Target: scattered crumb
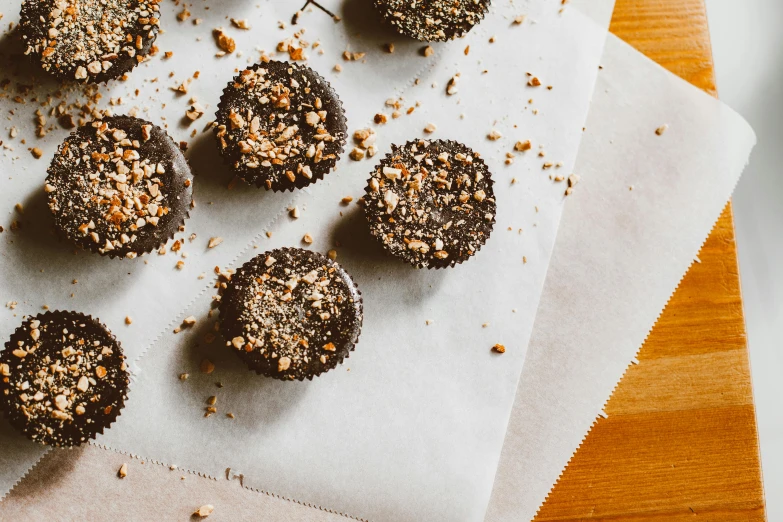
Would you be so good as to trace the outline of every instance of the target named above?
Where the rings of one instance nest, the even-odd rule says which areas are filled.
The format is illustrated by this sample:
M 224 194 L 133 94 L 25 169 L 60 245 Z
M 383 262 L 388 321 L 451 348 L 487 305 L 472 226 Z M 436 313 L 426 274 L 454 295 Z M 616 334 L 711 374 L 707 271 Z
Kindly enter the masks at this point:
M 493 348 L 491 349 L 497 353 L 505 353 L 506 349 L 504 345 L 500 344 L 497 344 L 492 347 Z
M 656 129 L 655 132 L 656 135 L 661 136 L 668 128 L 668 124 L 664 124 Z
M 200 365 L 200 370 L 201 372 L 206 374 L 210 374 L 214 371 L 215 367 L 214 363 L 213 363 L 208 359 L 204 358 L 206 359 L 203 359 Z
M 188 379 L 189 375 L 188 373 L 182 373 L 179 375 L 179 379 L 182 381 L 184 381 Z
M 119 469 L 118 472 L 118 477 L 122 479 L 126 477 L 127 475 L 127 464 L 123 463 Z
M 249 30 L 250 26 L 247 20 L 245 19 L 239 19 L 231 18 L 230 20 L 235 27 L 244 30 Z
M 213 30 L 213 34 L 216 43 L 219 48 L 225 53 L 233 53 L 236 49 L 236 43 L 234 39 L 229 36 L 224 32 L 222 28 L 217 28 Z
M 211 239 L 210 237 L 208 244 L 208 248 L 213 248 L 217 246 L 223 242 L 223 238 L 221 237 L 212 237 Z
M 209 516 L 214 510 L 214 506 L 210 504 L 206 504 L 198 508 L 193 514 L 193 515 L 198 517 L 205 518 Z
M 125 323 L 126 325 L 130 325 L 132 324 L 133 320 L 130 316 L 126 316 L 125 319 Z

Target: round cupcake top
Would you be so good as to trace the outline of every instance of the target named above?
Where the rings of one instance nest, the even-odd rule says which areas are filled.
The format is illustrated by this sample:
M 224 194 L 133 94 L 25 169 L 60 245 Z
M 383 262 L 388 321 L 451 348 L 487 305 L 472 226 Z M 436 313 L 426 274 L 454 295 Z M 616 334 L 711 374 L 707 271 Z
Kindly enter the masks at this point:
M 147 121 L 127 116 L 114 116 L 82 126 L 69 136 L 59 148 L 49 168 L 45 188 L 56 225 L 68 238 L 83 248 L 113 257 L 135 257 L 159 247 L 174 235 L 187 217 L 192 199 L 192 175 L 188 164 L 179 148 L 163 130 Z
M 399 32 L 421 41 L 433 42 L 438 41 L 445 41 L 460 37 L 471 30 L 473 26 L 481 22 L 487 10 L 491 0 L 374 0 L 375 7 L 379 10 L 384 21 L 392 25 Z
M 105 326 L 88 316 L 76 312 L 56 311 L 29 318 L 17 329 L 0 354 L 0 405 L 13 426 L 32 440 L 55 446 L 70 446 L 79 445 L 101 433 L 116 419 L 124 405 L 129 379 L 124 356 L 118 342 Z
M 371 234 L 380 240 L 390 253 L 419 267 L 444 268 L 466 260 L 481 248 L 491 233 L 495 220 L 496 207 L 491 176 L 486 165 L 473 150 L 458 142 L 417 140 L 401 146 L 392 145 L 392 151 L 383 158 L 370 177 L 364 198 L 366 216 L 370 224 Z
M 22 0 L 20 27 L 22 37 L 27 47 L 25 53 L 39 60 L 43 69 L 62 80 L 89 83 L 98 83 L 119 77 L 129 71 L 149 53 L 158 32 L 159 18 L 159 0 Z
M 301 188 L 323 178 L 335 165 L 346 143 L 347 127 L 342 104 L 330 84 L 311 68 L 287 62 L 271 61 L 251 66 L 240 73 L 224 90 L 216 117 L 215 131 L 220 152 L 237 174 L 246 181 L 275 191 Z
M 344 360 L 354 348 L 359 336 L 363 317 L 360 293 L 350 276 L 340 266 L 323 255 L 302 249 L 282 248 L 259 255 L 242 266 L 233 276 L 222 296 L 220 310 L 222 333 L 227 342 L 257 373 L 283 380 L 308 379 L 334 368 Z

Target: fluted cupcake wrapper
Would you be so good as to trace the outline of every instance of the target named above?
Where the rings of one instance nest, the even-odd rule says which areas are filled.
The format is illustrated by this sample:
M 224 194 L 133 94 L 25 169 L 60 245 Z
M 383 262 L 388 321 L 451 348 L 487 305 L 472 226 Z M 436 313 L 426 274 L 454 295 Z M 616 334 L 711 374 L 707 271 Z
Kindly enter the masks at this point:
M 126 60 L 123 56 L 123 62 L 129 65 L 122 68 L 112 67 L 95 75 L 89 73 L 85 82 L 75 78 L 75 71 L 68 69 L 68 74 L 60 69 L 47 70 L 43 68 L 41 52 L 24 54 L 30 63 L 42 72 L 62 83 L 82 86 L 95 85 L 106 85 L 113 80 L 118 80 L 138 67 L 145 60 L 139 61 L 136 56 L 149 57 L 160 30 L 160 24 L 151 26 L 151 29 L 144 34 L 153 33 L 153 38 L 143 38 L 143 44 L 141 49 L 135 49 L 135 55 Z M 24 45 L 28 44 L 23 37 L 29 22 L 25 9 L 26 5 L 22 5 L 21 19 L 18 25 L 18 38 Z M 155 13 L 159 21 L 162 14 L 160 10 Z M 45 3 L 38 1 L 37 5 L 43 6 Z M 81 65 L 86 68 L 87 64 Z
M 125 115 L 114 115 L 103 120 L 94 120 L 78 128 L 70 134 L 69 138 L 75 136 L 83 129 L 90 126 L 96 121 L 119 119 L 126 119 L 136 123 L 153 125 L 153 132 L 160 132 L 175 155 L 171 159 L 174 169 L 172 176 L 177 177 L 173 182 L 181 184 L 180 193 L 170 193 L 172 208 L 176 206 L 179 217 L 173 215 L 172 220 L 167 223 L 165 233 L 161 233 L 162 227 L 155 227 L 152 231 L 157 232 L 158 240 L 154 240 L 152 236 L 148 239 L 149 243 L 145 248 L 132 248 L 127 251 L 107 250 L 101 248 L 101 244 L 85 241 L 70 230 L 59 224 L 57 212 L 50 208 L 55 218 L 56 228 L 60 236 L 84 250 L 114 259 L 135 258 L 156 251 L 171 241 L 184 225 L 189 218 L 193 200 L 193 186 L 194 178 L 190 163 L 187 158 L 181 151 L 176 141 L 161 127 L 145 120 Z M 48 168 L 46 184 L 55 176 L 54 159 Z M 61 154 L 63 146 L 68 140 L 67 138 L 58 148 L 55 157 Z M 49 197 L 50 202 L 55 195 L 54 191 Z M 190 181 L 189 185 L 185 186 L 186 179 Z
M 480 251 L 490 237 L 496 223 L 496 211 L 492 213 L 492 219 L 485 221 L 489 228 L 488 232 L 475 238 L 476 248 L 469 256 L 451 256 L 444 260 L 430 257 L 428 264 L 417 260 L 410 256 L 396 254 L 383 239 L 371 228 L 371 234 L 389 254 L 412 265 L 416 268 L 438 269 L 451 268 L 468 260 Z M 437 140 L 417 139 L 406 142 L 403 148 L 421 141 L 446 144 L 452 149 L 458 146 L 468 148 L 463 144 L 454 140 Z M 495 182 L 487 168 L 486 175 L 490 196 L 494 198 L 494 188 Z M 365 200 L 364 213 L 369 225 L 373 225 L 372 220 L 374 215 Z M 370 185 L 370 181 L 375 177 L 371 175 L 365 188 L 365 197 L 372 195 L 374 191 Z M 478 156 L 473 155 L 473 163 L 486 167 L 484 160 Z M 389 152 L 380 161 L 379 166 L 391 158 L 393 152 Z
M 32 441 L 46 446 L 68 448 L 76 447 L 93 440 L 116 422 L 128 398 L 130 379 L 130 375 L 126 369 L 122 371 L 124 377 L 118 382 L 114 383 L 121 392 L 118 397 L 110 412 L 100 417 L 101 424 L 89 423 L 90 430 L 81 430 L 82 440 L 70 440 L 71 444 L 61 443 L 57 440 L 47 441 L 34 436 L 41 434 L 29 429 L 29 423 L 25 421 L 25 416 L 14 409 L 9 401 L 10 396 L 5 393 L 8 387 L 6 382 L 0 380 L 0 409 L 7 420 L 15 429 Z M 0 355 L 0 362 L 7 362 L 10 354 L 19 345 L 15 344 L 29 334 L 26 326 L 33 320 L 37 319 L 44 322 L 54 317 L 61 317 L 65 320 L 77 320 L 83 323 L 88 323 L 98 331 L 105 334 L 119 352 L 124 357 L 121 344 L 114 334 L 102 323 L 97 318 L 76 312 L 55 310 L 46 312 L 33 317 L 28 317 L 15 331 L 10 340 L 5 343 L 5 349 Z
M 296 374 L 276 372 L 268 365 L 263 365 L 249 357 L 243 356 L 242 352 L 235 350 L 239 358 L 243 360 L 251 371 L 255 371 L 257 374 L 285 381 L 297 380 L 302 381 L 306 378 L 310 380 L 340 366 L 355 348 L 360 338 L 363 321 L 363 301 L 361 292 L 350 275 L 339 264 L 320 253 L 298 248 L 283 247 L 258 255 L 240 267 L 234 275 L 232 281 L 238 276 L 242 277 L 244 270 L 255 270 L 260 262 L 268 256 L 277 252 L 287 253 L 296 256 L 300 256 L 304 253 L 313 258 L 318 259 L 319 263 L 332 267 L 341 272 L 342 280 L 348 285 L 353 301 L 351 309 L 355 315 L 352 319 L 352 330 L 350 339 L 341 339 L 342 344 L 333 352 L 329 354 L 329 365 L 323 368 L 310 366 L 308 373 Z M 242 327 L 238 325 L 226 326 L 227 308 L 232 305 L 226 300 L 224 292 L 224 298 L 220 300 L 219 310 L 220 314 L 220 330 L 225 342 L 230 342 L 230 334 L 227 330 Z
M 398 10 L 388 5 L 390 0 L 374 0 L 373 4 L 384 23 L 393 26 L 398 33 L 423 42 L 443 42 L 460 38 L 466 34 L 482 21 L 488 12 L 492 0 L 477 0 L 481 10 L 475 13 L 478 19 L 473 23 L 456 21 L 447 27 L 450 31 L 444 31 L 444 36 L 429 35 L 423 31 L 419 32 L 414 31 L 409 25 L 401 23 L 405 20 L 405 14 L 401 17 Z M 424 17 L 424 11 L 419 8 L 411 8 L 412 14 Z M 454 3 L 453 1 L 433 0 L 427 0 L 443 2 L 445 8 Z M 419 22 L 424 28 L 430 28 L 425 18 Z M 403 0 L 407 3 L 413 3 L 413 0 Z
M 272 61 L 254 64 L 246 69 L 254 71 L 265 66 L 283 64 L 296 70 L 311 75 L 312 79 L 322 85 L 332 101 L 339 107 L 339 128 L 334 130 L 342 135 L 342 139 L 338 140 L 339 147 L 334 153 L 336 158 L 322 161 L 313 170 L 312 177 L 308 178 L 296 174 L 294 183 L 284 178 L 279 179 L 267 189 L 276 192 L 291 191 L 309 186 L 324 178 L 329 173 L 333 171 L 344 153 L 348 138 L 348 131 L 347 120 L 343 103 L 330 83 L 315 70 L 303 65 L 292 62 L 271 60 Z M 232 173 L 247 183 L 260 188 L 267 188 L 265 184 L 267 177 L 262 174 L 264 167 L 252 169 L 246 167 L 238 169 L 236 165 L 236 158 L 231 159 L 220 145 L 219 128 L 222 114 L 228 114 L 228 106 L 230 98 L 228 88 L 241 79 L 241 71 L 227 85 L 222 94 L 217 108 L 213 130 L 219 155 Z

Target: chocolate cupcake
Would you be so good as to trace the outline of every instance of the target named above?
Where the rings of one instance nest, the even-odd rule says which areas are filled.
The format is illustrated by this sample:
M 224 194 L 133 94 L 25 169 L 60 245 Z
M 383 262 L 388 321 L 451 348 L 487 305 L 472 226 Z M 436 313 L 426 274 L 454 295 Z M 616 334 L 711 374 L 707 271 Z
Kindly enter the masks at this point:
M 19 25 L 20 33 L 26 47 L 25 54 L 40 64 L 43 69 L 62 81 L 74 81 L 84 83 L 99 83 L 118 78 L 131 70 L 150 53 L 159 30 L 159 0 L 23 0 Z
M 317 181 L 334 168 L 346 144 L 347 128 L 343 107 L 336 93 L 327 81 L 310 68 L 290 62 L 271 61 L 251 66 L 243 71 L 225 87 L 217 112 L 215 131 L 220 153 L 236 174 L 250 184 L 276 191 L 291 190 L 304 187 Z
M 481 248 L 491 233 L 495 222 L 496 206 L 491 175 L 486 165 L 473 150 L 458 142 L 437 140 L 416 140 L 401 146 L 392 145 L 392 151 L 383 158 L 370 177 L 364 198 L 365 214 L 369 222 L 371 234 L 379 240 L 387 251 L 419 268 L 446 268 L 467 260 Z
M 363 317 L 363 310 L 360 292 L 347 272 L 335 262 L 320 254 L 303 249 L 281 248 L 257 256 L 238 269 L 222 295 L 220 307 L 221 332 L 227 343 L 258 374 L 282 380 L 309 379 L 334 368 L 349 356 L 359 338 Z
M 49 168 L 45 186 L 50 208 L 54 215 L 56 227 L 70 240 L 85 249 L 112 257 L 135 257 L 164 245 L 179 229 L 188 215 L 192 199 L 192 172 L 182 152 L 164 130 L 146 121 L 128 116 L 114 116 L 86 124 L 70 135 L 59 148 Z
M 385 22 L 391 25 L 400 33 L 421 41 L 431 42 L 452 40 L 461 37 L 482 21 L 488 9 L 491 0 L 374 0 L 374 4 Z
M 115 421 L 125 403 L 129 381 L 125 360 L 120 344 L 104 325 L 89 316 L 70 311 L 56 311 L 45 313 L 24 321 L 11 337 L 0 354 L 0 406 L 12 425 L 31 440 L 53 446 L 78 446 L 101 433 Z

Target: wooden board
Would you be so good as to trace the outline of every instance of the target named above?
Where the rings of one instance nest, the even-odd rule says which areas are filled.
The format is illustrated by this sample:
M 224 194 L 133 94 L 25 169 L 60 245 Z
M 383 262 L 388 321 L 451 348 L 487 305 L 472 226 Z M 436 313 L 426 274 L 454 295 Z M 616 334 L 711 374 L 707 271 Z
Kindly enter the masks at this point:
M 598 420 L 541 509 L 536 521 L 567 520 L 610 520 L 614 521 L 689 520 L 752 521 L 765 520 L 758 441 L 739 279 L 732 212 L 728 205 L 699 255 L 701 262 L 692 266 L 639 353 L 639 364 L 631 367 L 606 406 L 607 418 Z M 716 91 L 706 14 L 703 0 L 617 0 L 611 31 L 671 71 L 713 95 Z

